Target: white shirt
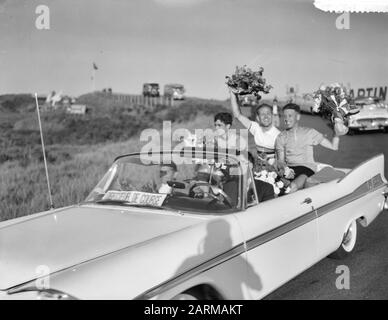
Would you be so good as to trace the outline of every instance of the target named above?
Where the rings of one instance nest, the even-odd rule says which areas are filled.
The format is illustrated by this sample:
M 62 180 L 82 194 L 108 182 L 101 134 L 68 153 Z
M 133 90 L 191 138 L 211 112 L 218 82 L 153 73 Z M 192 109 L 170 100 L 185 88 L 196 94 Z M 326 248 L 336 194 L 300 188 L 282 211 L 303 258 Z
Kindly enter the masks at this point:
M 251 121 L 251 126 L 250 124 L 249 132 L 254 136 L 254 140 L 257 147 L 263 147 L 265 148 L 274 150 L 275 148 L 275 143 L 276 139 L 280 132 L 276 127 L 272 126 L 271 129 L 267 130 L 268 131 L 263 130 L 257 122 Z

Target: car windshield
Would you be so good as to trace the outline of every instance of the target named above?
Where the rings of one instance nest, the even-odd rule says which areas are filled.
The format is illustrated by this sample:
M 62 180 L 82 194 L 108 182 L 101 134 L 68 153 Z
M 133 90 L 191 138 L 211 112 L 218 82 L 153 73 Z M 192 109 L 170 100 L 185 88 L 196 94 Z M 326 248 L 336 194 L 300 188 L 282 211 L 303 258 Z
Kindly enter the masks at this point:
M 84 201 L 88 203 L 96 203 L 101 205 L 110 204 L 122 206 L 150 207 L 161 209 L 185 211 L 207 214 L 231 213 L 238 210 L 241 205 L 240 189 L 242 178 L 242 171 L 237 159 L 228 155 L 218 155 L 203 153 L 174 153 L 160 153 L 156 155 L 138 154 L 120 157 L 116 160 L 101 180 Z

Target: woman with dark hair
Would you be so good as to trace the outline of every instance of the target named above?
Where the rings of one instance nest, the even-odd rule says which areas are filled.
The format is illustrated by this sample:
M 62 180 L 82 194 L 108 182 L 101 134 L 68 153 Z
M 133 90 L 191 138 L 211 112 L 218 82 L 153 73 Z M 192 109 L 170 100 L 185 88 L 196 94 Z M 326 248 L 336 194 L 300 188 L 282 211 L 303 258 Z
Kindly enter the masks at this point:
M 233 117 L 231 113 L 222 112 L 224 113 L 219 113 L 215 115 L 214 120 L 215 131 L 214 132 L 214 140 L 216 148 L 225 149 L 235 149 L 241 151 L 245 150 L 247 148 L 247 144 L 246 140 L 242 137 L 236 134 L 236 130 L 231 128 L 233 121 Z

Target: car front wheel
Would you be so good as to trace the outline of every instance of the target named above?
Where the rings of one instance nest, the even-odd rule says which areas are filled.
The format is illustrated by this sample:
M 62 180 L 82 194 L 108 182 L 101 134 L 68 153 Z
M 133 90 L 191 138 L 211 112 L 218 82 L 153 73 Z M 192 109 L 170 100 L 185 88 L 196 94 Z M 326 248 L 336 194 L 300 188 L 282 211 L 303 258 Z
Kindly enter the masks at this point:
M 329 255 L 330 258 L 337 259 L 342 259 L 349 255 L 354 249 L 356 245 L 357 233 L 357 223 L 355 219 L 354 221 L 352 221 L 344 235 L 342 242 L 340 246 L 336 251 Z

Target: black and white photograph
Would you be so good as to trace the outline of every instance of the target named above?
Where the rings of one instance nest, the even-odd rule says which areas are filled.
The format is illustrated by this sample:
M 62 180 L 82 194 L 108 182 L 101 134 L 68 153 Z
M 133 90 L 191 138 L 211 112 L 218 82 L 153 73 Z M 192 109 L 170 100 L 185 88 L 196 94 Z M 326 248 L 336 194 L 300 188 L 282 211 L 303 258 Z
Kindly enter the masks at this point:
M 0 300 L 151 300 L 142 305 L 141 314 L 150 317 L 243 315 L 244 301 L 261 300 L 388 300 L 388 0 L 49 0 L 0 0 Z M 207 304 L 157 304 L 154 300 L 212 300 Z

